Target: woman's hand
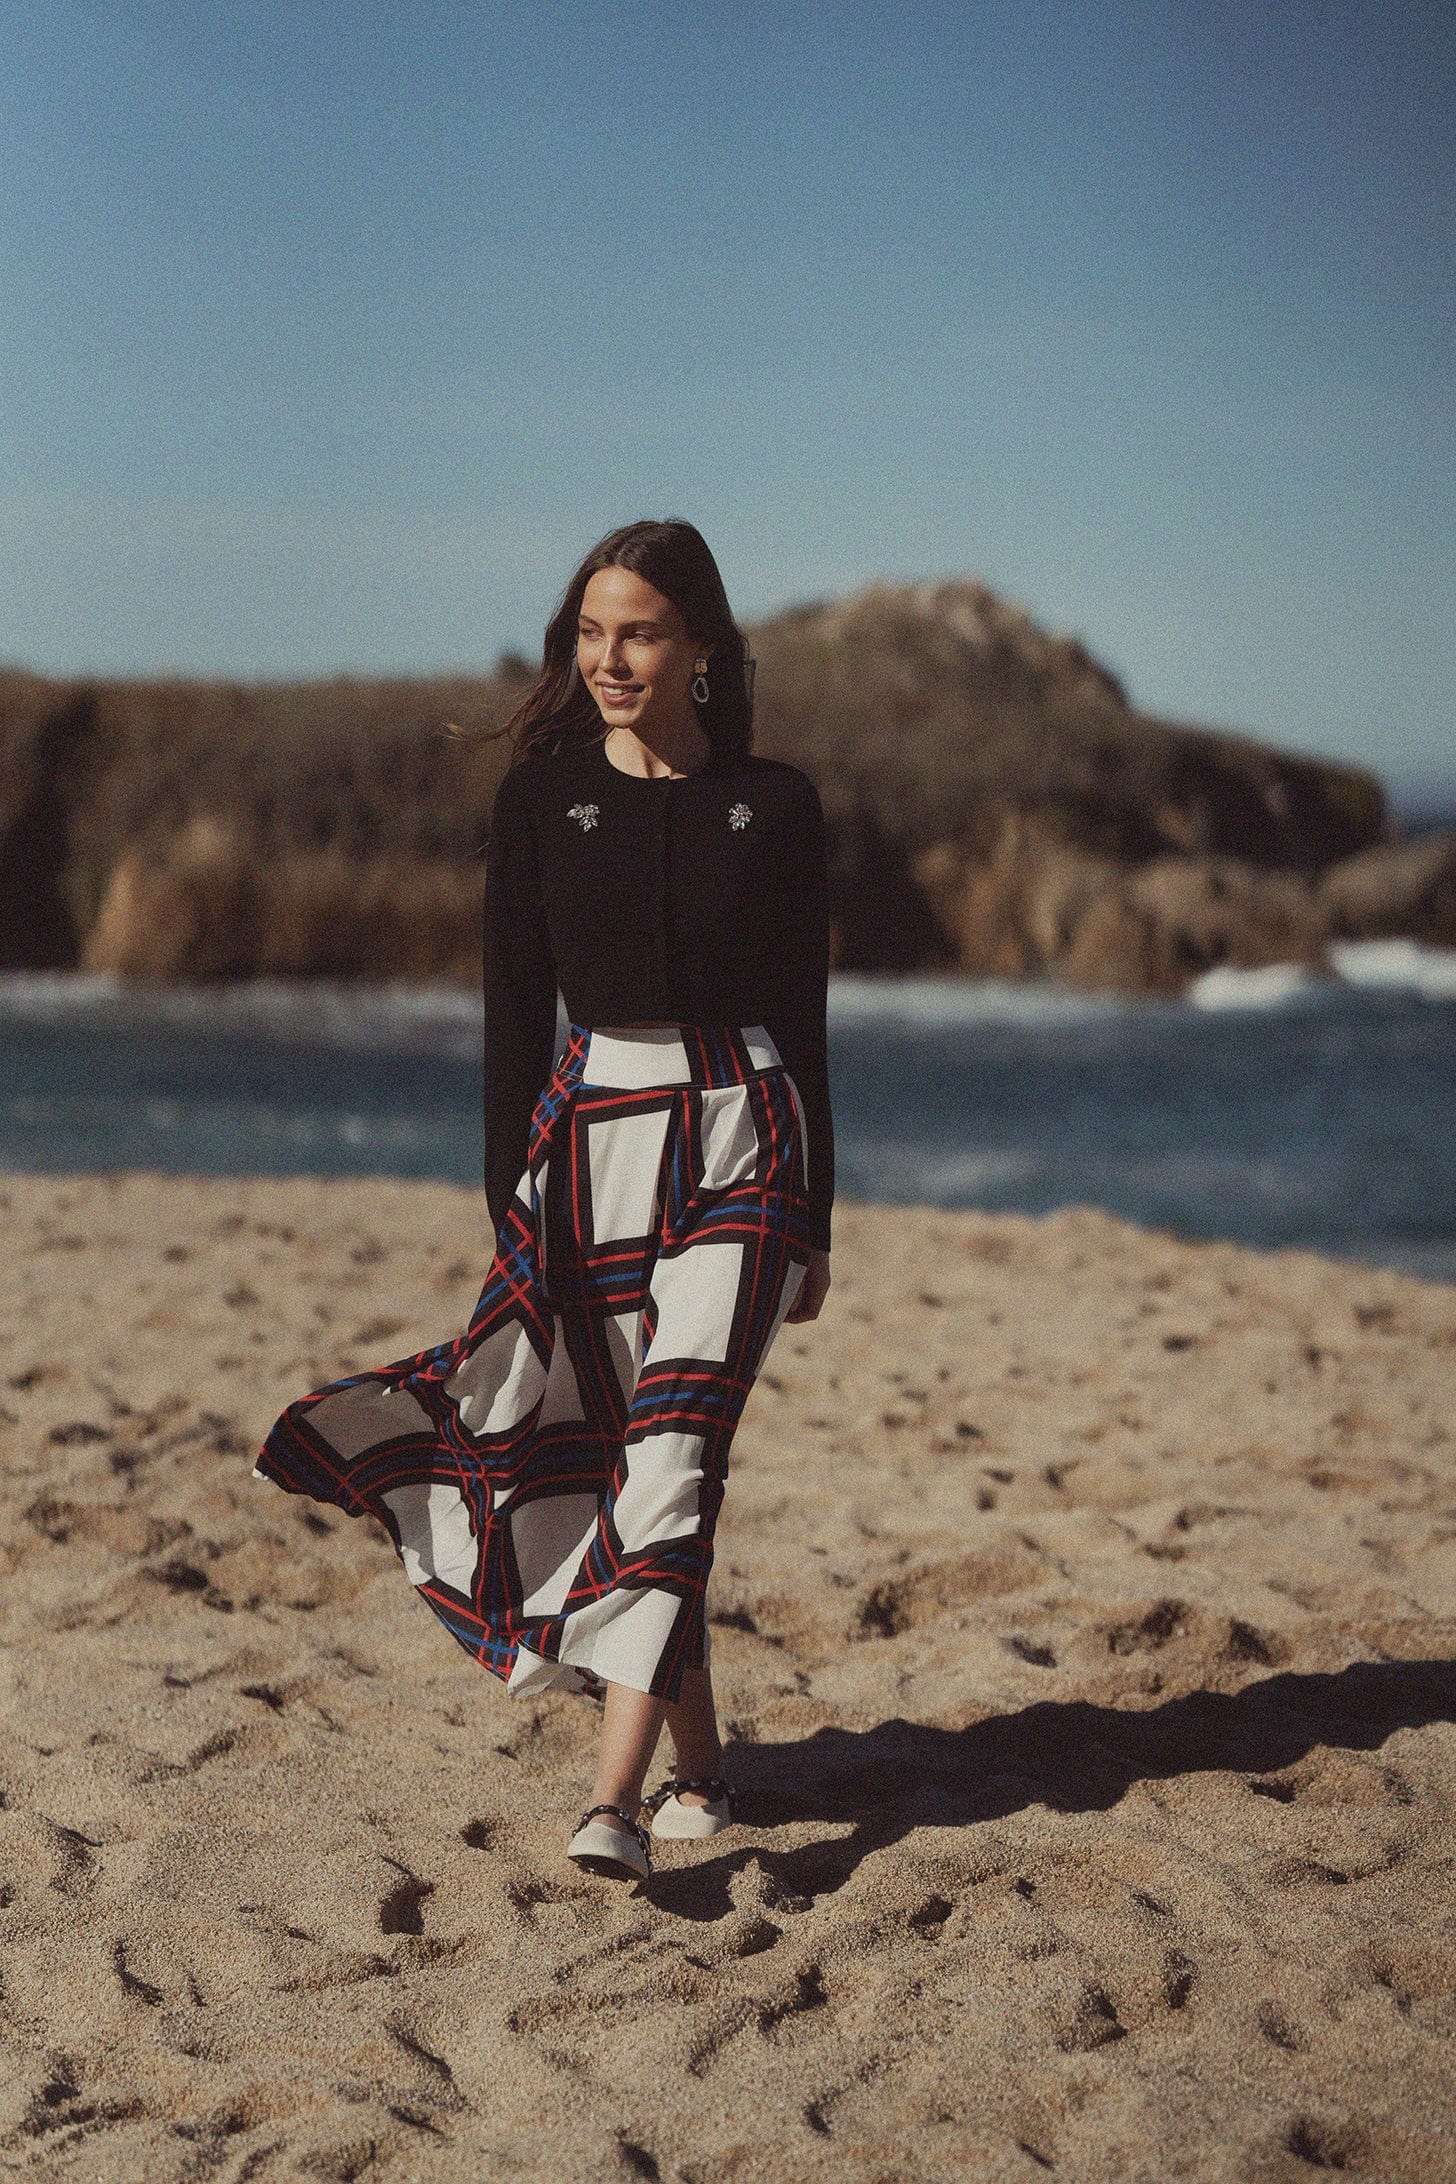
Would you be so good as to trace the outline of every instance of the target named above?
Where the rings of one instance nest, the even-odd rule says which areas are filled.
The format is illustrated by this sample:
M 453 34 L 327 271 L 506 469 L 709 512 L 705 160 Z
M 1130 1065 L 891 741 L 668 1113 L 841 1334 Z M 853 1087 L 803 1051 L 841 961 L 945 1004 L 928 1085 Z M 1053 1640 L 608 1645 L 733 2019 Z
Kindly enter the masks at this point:
M 826 1249 L 811 1249 L 807 1268 L 793 1306 L 785 1315 L 785 1322 L 804 1322 L 817 1318 L 830 1284 L 830 1254 Z

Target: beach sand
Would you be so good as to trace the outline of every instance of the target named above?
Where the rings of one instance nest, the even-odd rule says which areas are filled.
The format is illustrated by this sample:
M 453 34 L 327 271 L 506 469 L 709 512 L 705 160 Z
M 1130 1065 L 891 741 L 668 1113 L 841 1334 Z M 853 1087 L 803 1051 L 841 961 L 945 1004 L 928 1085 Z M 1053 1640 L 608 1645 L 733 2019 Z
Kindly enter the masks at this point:
M 714 1672 L 744 1824 L 703 1845 L 665 1845 L 643 1890 L 579 1874 L 562 1850 L 588 1792 L 598 1710 L 585 1696 L 510 1701 L 414 1597 L 385 1534 L 252 1479 L 255 1446 L 290 1397 L 458 1333 L 478 1294 L 490 1241 L 482 1195 L 430 1185 L 125 1178 L 0 1178 L 5 1567 L 0 1832 L 0 2173 L 54 2179 L 483 2179 L 870 2180 L 1456 2177 L 1456 1474 L 1456 1290 L 1296 1254 L 1186 1245 L 1087 1211 L 1034 1220 L 840 1205 L 831 1296 L 817 1324 L 784 1327 L 739 1429 L 710 1592 Z

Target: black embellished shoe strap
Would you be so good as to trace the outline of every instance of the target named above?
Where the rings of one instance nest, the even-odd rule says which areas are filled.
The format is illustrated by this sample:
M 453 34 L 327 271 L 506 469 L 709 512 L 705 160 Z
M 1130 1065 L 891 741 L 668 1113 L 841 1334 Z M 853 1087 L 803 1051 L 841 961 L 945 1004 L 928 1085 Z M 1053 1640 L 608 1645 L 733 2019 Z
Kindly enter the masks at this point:
M 686 1790 L 702 1794 L 714 1802 L 725 1801 L 732 1805 L 735 1793 L 731 1785 L 722 1777 L 685 1778 L 670 1777 L 642 1801 L 647 1810 L 654 1812 L 670 1798 Z

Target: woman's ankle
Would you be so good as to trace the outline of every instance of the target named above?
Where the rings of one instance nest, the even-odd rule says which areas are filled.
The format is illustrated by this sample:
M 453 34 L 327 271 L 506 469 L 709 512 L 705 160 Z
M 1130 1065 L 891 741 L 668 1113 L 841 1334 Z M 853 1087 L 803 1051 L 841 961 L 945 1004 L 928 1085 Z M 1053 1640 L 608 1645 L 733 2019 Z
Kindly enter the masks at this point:
M 715 1755 L 704 1757 L 695 1754 L 689 1761 L 674 1752 L 672 1771 L 673 1777 L 678 1780 L 690 1780 L 713 1779 L 721 1777 L 724 1763 L 722 1751 L 720 1747 Z
M 615 1792 L 609 1789 L 593 1789 L 591 1803 L 612 1804 L 634 1818 L 640 1813 L 641 1797 Z

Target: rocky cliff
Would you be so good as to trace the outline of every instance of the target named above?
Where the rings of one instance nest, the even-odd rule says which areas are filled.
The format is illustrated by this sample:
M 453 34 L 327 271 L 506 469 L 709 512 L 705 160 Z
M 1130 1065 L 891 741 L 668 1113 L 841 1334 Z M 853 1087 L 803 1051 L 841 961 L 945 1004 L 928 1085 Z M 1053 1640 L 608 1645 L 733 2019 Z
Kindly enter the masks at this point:
M 757 748 L 801 764 L 819 784 L 830 826 L 836 961 L 878 971 L 934 967 L 1167 993 L 1216 963 L 1317 962 L 1330 938 L 1393 933 L 1456 943 L 1456 834 L 1397 841 L 1379 782 L 1364 771 L 1145 716 L 1076 640 L 1049 634 L 982 584 L 873 585 L 845 601 L 792 609 L 754 626 Z M 62 684 L 19 673 L 0 675 L 0 964 L 85 966 L 165 979 L 265 974 L 474 978 L 484 831 L 506 748 L 490 735 L 516 703 L 530 670 L 508 657 L 489 678 L 258 686 L 148 682 Z M 445 735 L 450 719 L 481 731 L 465 741 Z

